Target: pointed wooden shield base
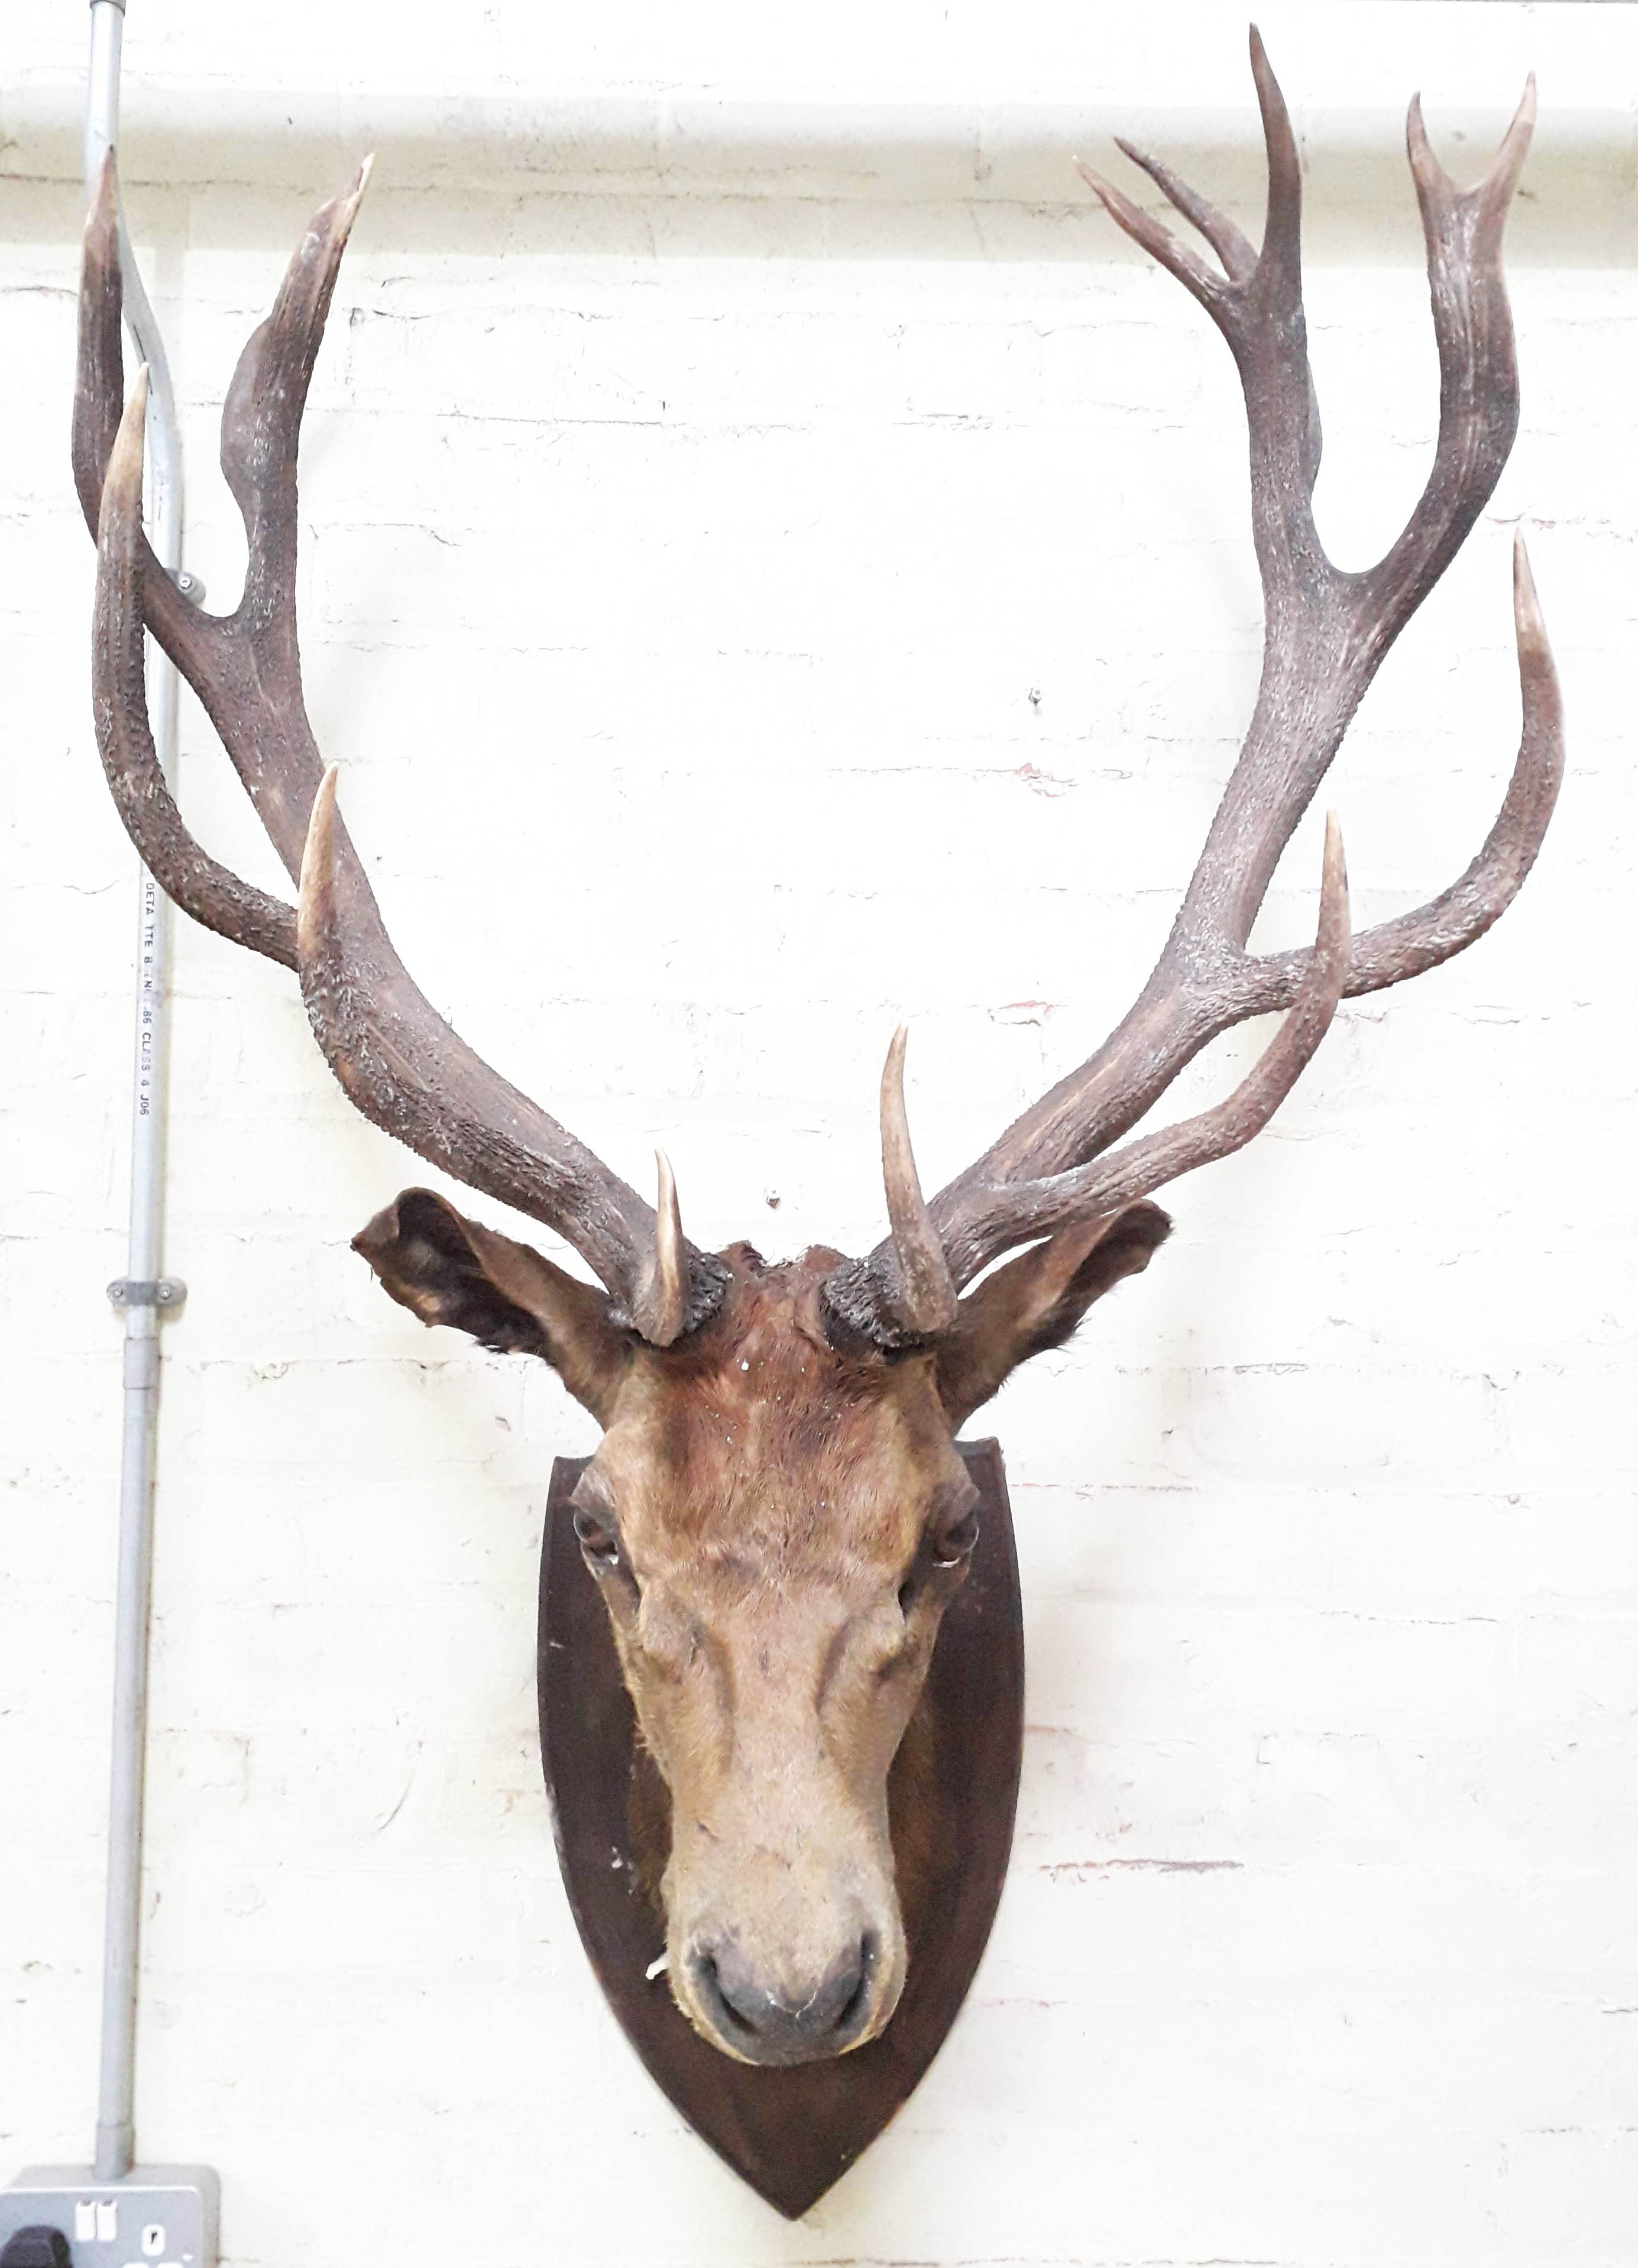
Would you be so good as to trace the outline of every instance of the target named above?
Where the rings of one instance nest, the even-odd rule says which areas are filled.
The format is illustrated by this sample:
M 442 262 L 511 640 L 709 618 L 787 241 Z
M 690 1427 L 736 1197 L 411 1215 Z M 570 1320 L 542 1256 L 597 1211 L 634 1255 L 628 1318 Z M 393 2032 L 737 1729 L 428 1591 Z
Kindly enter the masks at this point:
M 790 2219 L 805 2213 L 878 2135 L 919 2081 L 960 2010 L 989 1934 L 1010 1852 L 1022 1751 L 1023 1657 L 1020 1593 L 1010 1511 L 998 1443 L 958 1444 L 981 1495 L 979 1536 L 970 1574 L 945 1616 L 921 1707 L 904 1740 L 890 1787 L 896 1853 L 910 1953 L 907 1982 L 897 2011 L 879 2039 L 839 2058 L 780 2070 L 744 2066 L 705 2043 L 677 2009 L 664 1977 L 646 1974 L 664 1949 L 664 1927 L 656 1892 L 669 1831 L 662 1783 L 634 1742 L 634 1722 L 602 1601 L 581 1559 L 567 1500 L 585 1461 L 556 1461 L 542 1545 L 538 1668 L 542 1757 L 564 1879 L 584 1946 L 610 2004 L 646 2069 L 698 2134 L 763 2198 Z

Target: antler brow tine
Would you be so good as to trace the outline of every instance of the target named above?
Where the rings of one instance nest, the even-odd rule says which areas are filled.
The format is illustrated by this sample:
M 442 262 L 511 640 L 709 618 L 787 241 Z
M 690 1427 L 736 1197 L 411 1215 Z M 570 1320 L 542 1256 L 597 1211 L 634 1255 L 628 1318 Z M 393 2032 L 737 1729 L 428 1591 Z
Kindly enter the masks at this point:
M 899 1280 L 897 1314 L 905 1329 L 919 1337 L 933 1337 L 948 1328 L 956 1317 L 957 1294 L 941 1245 L 926 1211 L 911 1145 L 904 1088 L 904 1072 L 908 1027 L 900 1024 L 889 1046 L 881 1084 L 881 1139 L 886 1199 Z

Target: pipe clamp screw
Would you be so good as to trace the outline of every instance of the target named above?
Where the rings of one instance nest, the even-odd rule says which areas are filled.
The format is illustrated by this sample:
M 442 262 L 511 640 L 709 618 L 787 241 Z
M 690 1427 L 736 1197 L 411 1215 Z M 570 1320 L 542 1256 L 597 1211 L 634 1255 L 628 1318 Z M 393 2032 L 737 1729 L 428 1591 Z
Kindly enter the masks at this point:
M 107 1297 L 114 1307 L 123 1308 L 147 1307 L 173 1310 L 181 1307 L 187 1294 L 187 1286 L 181 1278 L 163 1278 L 157 1279 L 115 1279 L 107 1286 Z

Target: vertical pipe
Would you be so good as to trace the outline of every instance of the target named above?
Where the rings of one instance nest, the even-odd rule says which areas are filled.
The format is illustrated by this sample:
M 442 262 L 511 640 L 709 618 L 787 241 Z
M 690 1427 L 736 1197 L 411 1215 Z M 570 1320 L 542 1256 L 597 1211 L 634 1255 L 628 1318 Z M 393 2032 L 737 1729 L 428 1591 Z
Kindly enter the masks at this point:
M 163 1092 L 168 946 L 166 904 L 151 875 L 140 870 L 127 1285 L 124 1288 L 123 1410 L 103 1991 L 95 2176 L 111 2181 L 129 2174 L 134 2158 L 134 2083 L 157 1405 L 163 1182 Z M 155 319 L 134 262 L 122 215 L 118 233 L 126 321 L 151 375 L 147 432 L 149 535 L 160 563 L 174 573 L 180 566 L 181 518 L 181 454 L 168 366 Z M 117 135 L 124 0 L 91 0 L 91 46 L 85 154 L 88 191 Z M 172 769 L 176 747 L 177 681 L 174 668 L 150 643 L 147 676 L 155 741 L 163 766 Z

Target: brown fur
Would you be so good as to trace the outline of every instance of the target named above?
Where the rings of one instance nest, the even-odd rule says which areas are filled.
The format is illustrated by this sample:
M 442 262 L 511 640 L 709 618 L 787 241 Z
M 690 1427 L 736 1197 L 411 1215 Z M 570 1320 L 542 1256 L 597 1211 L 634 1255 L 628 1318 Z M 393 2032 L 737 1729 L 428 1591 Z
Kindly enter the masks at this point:
M 935 1732 L 929 1693 L 925 1686 L 891 1764 L 888 1789 L 889 1825 L 896 1888 L 908 1954 L 916 1947 L 941 1856 L 933 1846 L 934 1776 L 938 1768 Z M 641 1739 L 634 1744 L 628 1813 L 631 1857 L 638 1893 L 661 1922 L 665 1915 L 663 1881 L 671 1851 L 671 1799 L 666 1781 Z
M 953 1433 L 1021 1359 L 1066 1337 L 1098 1293 L 1146 1263 L 1167 1225 L 1152 1205 L 1029 1251 L 979 1285 L 940 1343 L 890 1356 L 837 1340 L 823 1292 L 841 1256 L 823 1248 L 772 1266 L 743 1243 L 723 1253 L 729 1286 L 713 1317 L 668 1350 L 614 1327 L 601 1296 L 522 1246 L 472 1225 L 430 1192 L 410 1191 L 356 1240 L 391 1293 L 427 1322 L 451 1322 L 491 1345 L 532 1351 L 551 1363 L 606 1429 L 574 1494 L 589 1566 L 600 1580 L 643 1739 L 631 1803 L 640 1869 L 665 1907 L 671 1989 L 696 2027 L 724 2051 L 756 2061 L 836 2053 L 875 2036 L 891 2015 L 905 1976 L 906 1942 L 936 1855 L 925 1846 L 932 1739 L 918 1708 L 941 1618 L 965 1573 L 972 1492 Z M 852 2013 L 810 2042 L 801 2022 L 832 1987 Z M 734 2016 L 738 2003 L 776 2012 L 766 2039 Z

